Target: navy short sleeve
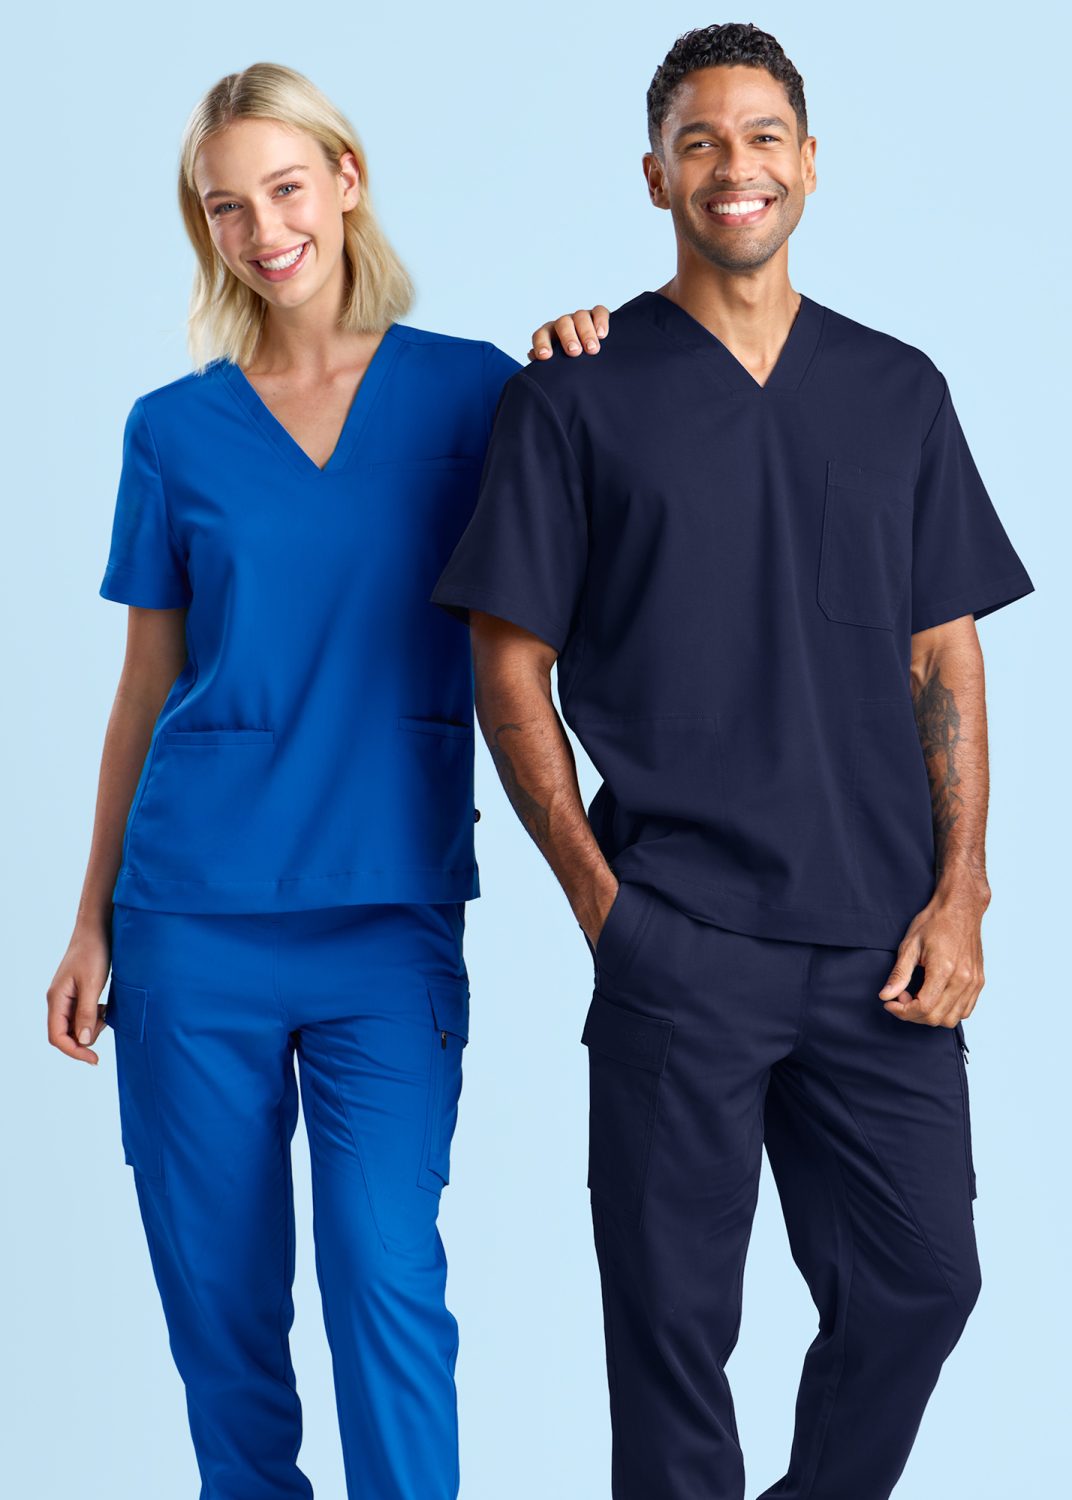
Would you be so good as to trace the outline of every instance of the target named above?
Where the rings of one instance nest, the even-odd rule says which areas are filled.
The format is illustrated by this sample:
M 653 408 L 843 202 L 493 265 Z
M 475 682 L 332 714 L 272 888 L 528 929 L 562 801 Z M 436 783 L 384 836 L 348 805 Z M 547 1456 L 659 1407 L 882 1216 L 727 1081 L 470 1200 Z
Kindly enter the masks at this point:
M 490 435 L 498 405 L 506 382 L 522 368 L 517 361 L 492 344 L 486 343 L 484 347 L 483 376 L 485 407 L 487 414 L 487 430 Z
M 130 411 L 124 431 L 122 467 L 114 515 L 110 553 L 100 593 L 105 598 L 130 605 L 149 608 L 185 607 L 190 603 L 191 592 L 185 566 L 170 526 L 157 450 L 142 402 L 139 398 Z
M 585 576 L 588 532 L 584 492 L 577 460 L 559 418 L 542 390 L 521 370 L 503 388 L 484 467 L 476 509 L 432 595 L 433 601 L 465 620 L 471 608 L 491 614 L 531 631 L 561 653 L 571 632 L 580 601 Z
M 1001 522 L 976 467 L 943 378 L 940 406 L 922 446 L 921 463 L 916 489 L 913 540 L 911 630 L 913 634 L 971 613 L 977 619 L 1033 591 L 1034 587 Z

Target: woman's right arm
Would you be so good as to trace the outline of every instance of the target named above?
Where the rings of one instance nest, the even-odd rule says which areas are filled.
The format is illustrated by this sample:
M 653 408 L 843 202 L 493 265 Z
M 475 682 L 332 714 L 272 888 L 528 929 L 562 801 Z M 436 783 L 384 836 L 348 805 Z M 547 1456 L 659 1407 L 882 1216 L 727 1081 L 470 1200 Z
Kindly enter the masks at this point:
M 126 821 L 157 718 L 169 691 L 185 664 L 185 608 L 159 609 L 129 607 L 126 656 L 104 739 L 90 852 L 72 938 L 47 993 L 49 1042 L 69 1057 L 96 1065 L 98 1058 L 92 1047 L 103 1025 L 99 1002 L 110 968 L 112 894 L 119 869 Z

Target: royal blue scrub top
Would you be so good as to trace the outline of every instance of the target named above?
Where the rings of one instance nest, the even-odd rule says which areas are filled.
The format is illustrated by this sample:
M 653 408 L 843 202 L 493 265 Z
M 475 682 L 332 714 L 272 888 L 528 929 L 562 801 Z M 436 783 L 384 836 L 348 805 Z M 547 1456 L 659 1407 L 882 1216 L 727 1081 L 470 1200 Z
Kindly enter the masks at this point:
M 809 942 L 896 948 L 911 918 L 932 896 L 935 874 L 931 795 L 913 707 L 909 672 L 912 634 L 968 614 L 978 619 L 1033 590 L 976 470 L 942 375 L 921 351 L 804 298 L 776 365 L 762 388 L 715 335 L 660 293 L 644 292 L 616 311 L 599 357 L 532 364 L 507 381 L 493 431 L 477 509 L 434 593 L 435 602 L 464 618 L 471 607 L 516 623 L 556 649 L 562 712 L 604 780 L 588 812 L 600 848 L 620 878 L 651 885 L 689 913 L 747 934 Z
M 137 399 L 127 421 L 109 561 L 100 592 L 106 598 L 146 608 L 186 607 L 187 660 L 158 717 L 128 818 L 114 900 L 130 906 L 189 912 L 261 912 L 371 902 L 456 902 L 480 893 L 474 852 L 472 671 L 466 634 L 429 603 L 429 592 L 473 510 L 495 403 L 518 363 L 488 343 L 445 337 L 396 324 L 389 328 L 364 375 L 331 458 L 320 470 L 275 418 L 237 365 L 222 360 Z

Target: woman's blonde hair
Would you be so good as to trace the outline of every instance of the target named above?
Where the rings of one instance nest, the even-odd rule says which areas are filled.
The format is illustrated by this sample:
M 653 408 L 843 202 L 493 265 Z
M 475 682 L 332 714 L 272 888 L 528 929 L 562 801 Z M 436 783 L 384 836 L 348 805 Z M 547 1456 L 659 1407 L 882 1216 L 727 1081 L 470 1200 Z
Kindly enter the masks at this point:
M 350 331 L 375 331 L 406 315 L 415 294 L 411 280 L 386 239 L 371 208 L 366 157 L 351 123 L 305 76 L 282 65 L 261 62 L 223 78 L 208 91 L 191 114 L 183 136 L 179 168 L 179 200 L 184 223 L 197 259 L 188 320 L 188 341 L 195 368 L 201 370 L 212 358 L 223 357 L 242 366 L 252 361 L 267 311 L 266 301 L 231 272 L 215 249 L 193 175 L 198 153 L 207 139 L 235 120 L 253 118 L 266 119 L 306 133 L 318 141 L 331 167 L 336 170 L 343 153 L 352 152 L 360 171 L 362 190 L 357 206 L 343 214 L 344 244 L 348 290 L 339 326 Z

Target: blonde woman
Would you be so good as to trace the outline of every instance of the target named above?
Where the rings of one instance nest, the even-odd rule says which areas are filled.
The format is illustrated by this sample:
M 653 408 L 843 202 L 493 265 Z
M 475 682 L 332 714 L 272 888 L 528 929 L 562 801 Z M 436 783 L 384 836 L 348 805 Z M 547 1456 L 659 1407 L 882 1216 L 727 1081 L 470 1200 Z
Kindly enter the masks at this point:
M 370 210 L 366 163 L 350 123 L 299 73 L 261 63 L 217 83 L 194 110 L 182 145 L 178 197 L 198 262 L 189 323 L 195 372 L 138 399 L 129 414 L 104 597 L 129 605 L 128 649 L 104 747 L 93 840 L 75 931 L 48 993 L 50 1041 L 69 1057 L 95 1065 L 93 1045 L 105 1020 L 114 1031 L 122 1132 L 189 1414 L 205 1500 L 297 1500 L 313 1493 L 297 1462 L 302 1422 L 288 1346 L 294 1254 L 290 1145 L 298 1110 L 296 1059 L 311 1153 L 317 1267 L 332 1355 L 349 1496 L 393 1500 L 444 1500 L 458 1494 L 454 1320 L 444 1301 L 446 1264 L 436 1222 L 458 1105 L 470 999 L 462 946 L 465 901 L 479 894 L 474 849 L 472 687 L 468 634 L 427 599 L 470 514 L 498 393 L 517 363 L 493 346 L 404 326 L 412 285 Z M 596 337 L 590 316 L 556 324 L 564 344 Z M 549 353 L 548 324 L 533 341 Z M 97 1006 L 111 966 L 107 1008 Z

